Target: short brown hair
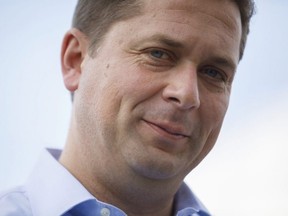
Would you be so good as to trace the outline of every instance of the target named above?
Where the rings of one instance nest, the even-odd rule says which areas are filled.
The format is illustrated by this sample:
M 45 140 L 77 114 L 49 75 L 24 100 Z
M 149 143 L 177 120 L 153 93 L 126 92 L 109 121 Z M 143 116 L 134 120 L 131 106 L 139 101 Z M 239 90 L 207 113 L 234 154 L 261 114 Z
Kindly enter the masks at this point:
M 141 5 L 140 7 L 141 0 L 78 0 L 73 19 L 73 23 L 72 26 L 78 29 L 88 36 L 87 37 L 91 40 L 90 47 L 92 51 L 96 44 L 99 43 L 112 24 L 118 21 L 126 19 L 139 15 L 141 12 Z M 236 3 L 239 9 L 241 15 L 242 29 L 242 34 L 240 48 L 239 47 L 240 55 L 240 60 L 242 59 L 249 31 L 249 26 L 251 17 L 254 13 L 254 0 L 231 0 Z
M 111 26 L 115 22 L 131 18 L 140 14 L 141 8 L 139 0 L 78 0 L 74 14 L 73 19 L 72 26 L 78 29 L 84 33 L 90 40 L 90 51 L 94 52 L 93 51 L 96 45 L 100 42 Z
M 240 45 L 240 56 L 239 60 L 241 60 L 243 56 L 247 40 L 247 37 L 250 31 L 250 21 L 255 12 L 255 5 L 254 0 L 233 0 L 237 5 L 239 9 L 241 17 L 242 29 L 242 33 Z

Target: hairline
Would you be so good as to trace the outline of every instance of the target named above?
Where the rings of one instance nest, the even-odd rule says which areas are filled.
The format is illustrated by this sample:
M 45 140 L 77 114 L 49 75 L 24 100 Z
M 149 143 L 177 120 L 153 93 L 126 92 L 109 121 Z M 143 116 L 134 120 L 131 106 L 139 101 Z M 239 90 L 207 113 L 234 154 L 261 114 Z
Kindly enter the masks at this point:
M 89 41 L 88 52 L 91 56 L 94 56 L 96 51 L 101 44 L 112 27 L 119 22 L 131 19 L 140 16 L 144 13 L 143 12 L 145 8 L 143 3 L 146 1 L 142 0 L 134 0 L 130 6 L 130 10 L 128 10 L 128 14 L 129 15 L 114 20 L 107 25 L 104 25 L 104 30 L 103 32 L 99 34 L 97 38 L 94 36 L 98 35 L 96 33 L 92 31 L 92 33 L 88 34 L 84 32 L 79 28 L 76 26 L 72 26 L 83 32 L 87 37 Z M 239 46 L 239 63 L 242 59 L 244 54 L 245 47 L 247 42 L 247 37 L 249 33 L 250 19 L 254 13 L 255 10 L 254 5 L 254 1 L 252 0 L 250 2 L 250 6 L 251 12 L 246 14 L 248 19 L 245 26 L 244 25 L 242 17 L 244 12 L 242 13 L 240 5 L 237 0 L 230 0 L 230 2 L 234 3 L 237 7 L 239 11 L 240 15 L 241 23 L 241 38 Z M 131 8 L 136 8 L 135 12 L 131 12 Z M 120 9 L 123 11 L 127 10 L 128 9 Z M 246 27 L 245 29 L 243 28 Z

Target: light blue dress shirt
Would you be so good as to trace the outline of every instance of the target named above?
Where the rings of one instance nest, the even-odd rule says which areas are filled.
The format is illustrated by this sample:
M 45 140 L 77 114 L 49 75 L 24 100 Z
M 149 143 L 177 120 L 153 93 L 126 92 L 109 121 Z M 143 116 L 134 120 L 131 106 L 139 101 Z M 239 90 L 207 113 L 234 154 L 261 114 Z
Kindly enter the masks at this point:
M 84 186 L 66 169 L 57 161 L 62 151 L 55 149 L 47 149 L 42 154 L 36 166 L 27 182 L 24 186 L 18 187 L 8 191 L 0 193 L 0 216 L 73 216 L 125 216 L 126 214 L 120 209 L 112 205 L 102 202 L 98 200 L 84 188 Z M 191 191 L 186 184 L 183 183 L 176 195 L 174 205 L 175 211 L 175 215 L 180 216 L 210 216 L 207 210 Z

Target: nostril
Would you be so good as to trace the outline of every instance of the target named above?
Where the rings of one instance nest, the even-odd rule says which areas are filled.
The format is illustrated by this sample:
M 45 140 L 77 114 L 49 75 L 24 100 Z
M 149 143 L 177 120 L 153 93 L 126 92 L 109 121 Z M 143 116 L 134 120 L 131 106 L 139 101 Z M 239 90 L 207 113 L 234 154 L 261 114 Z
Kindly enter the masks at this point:
M 182 109 L 195 109 L 199 108 L 200 104 L 200 102 L 199 98 L 194 98 L 190 100 L 185 100 L 185 98 L 180 99 L 182 98 L 172 97 L 168 97 L 167 100 L 168 103 L 171 103 L 178 107 Z
M 180 100 L 174 97 L 170 97 L 167 99 L 173 102 L 180 103 Z

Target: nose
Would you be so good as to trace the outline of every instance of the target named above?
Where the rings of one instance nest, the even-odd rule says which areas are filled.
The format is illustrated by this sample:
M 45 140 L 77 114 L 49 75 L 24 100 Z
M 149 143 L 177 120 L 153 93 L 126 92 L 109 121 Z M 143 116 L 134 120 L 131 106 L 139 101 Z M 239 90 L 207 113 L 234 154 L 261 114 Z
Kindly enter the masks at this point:
M 197 69 L 195 69 L 190 67 L 183 70 L 176 72 L 178 71 L 172 71 L 173 75 L 169 76 L 168 78 L 168 82 L 164 89 L 162 93 L 164 100 L 176 106 L 180 109 L 185 110 L 198 109 L 200 105 L 199 89 L 197 75 Z

